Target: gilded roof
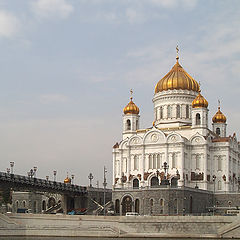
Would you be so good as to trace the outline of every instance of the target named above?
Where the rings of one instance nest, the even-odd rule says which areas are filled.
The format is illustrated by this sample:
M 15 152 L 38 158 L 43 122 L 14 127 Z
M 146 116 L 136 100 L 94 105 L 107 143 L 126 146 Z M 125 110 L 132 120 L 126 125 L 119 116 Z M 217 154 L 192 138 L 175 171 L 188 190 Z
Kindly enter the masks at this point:
M 192 105 L 193 108 L 204 108 L 202 107 L 207 108 L 208 106 L 208 101 L 202 96 L 200 92 L 201 92 L 200 90 L 196 98 L 193 100 Z
M 139 109 L 136 105 L 132 100 L 132 96 L 130 99 L 130 101 L 125 107 L 123 110 L 124 114 L 139 114 Z
M 227 120 L 225 115 L 220 111 L 220 107 L 219 105 L 217 113 L 214 115 L 212 119 L 213 123 L 226 123 L 226 119 Z
M 198 92 L 200 88 L 199 85 L 196 80 L 193 79 L 182 67 L 179 63 L 178 61 L 178 57 L 177 56 L 177 61 L 176 63 L 168 73 L 156 84 L 155 89 L 155 93 L 157 93 L 163 91 L 177 89 L 187 90 L 191 90 L 197 92 Z

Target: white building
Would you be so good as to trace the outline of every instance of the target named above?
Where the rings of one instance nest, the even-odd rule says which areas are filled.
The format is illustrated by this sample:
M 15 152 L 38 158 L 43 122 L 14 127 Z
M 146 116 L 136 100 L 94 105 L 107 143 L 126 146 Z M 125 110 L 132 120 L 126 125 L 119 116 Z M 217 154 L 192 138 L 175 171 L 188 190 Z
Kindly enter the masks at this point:
M 145 129 L 140 129 L 140 121 L 139 108 L 133 103 L 132 98 L 128 104 L 124 109 L 123 120 L 123 129 L 122 140 L 114 145 L 113 150 L 113 189 L 132 188 L 143 188 L 160 185 L 164 176 L 163 163 L 166 162 L 169 166 L 167 177 L 174 184 L 174 179 L 178 179 L 178 186 L 198 187 L 202 189 L 214 191 L 237 191 L 239 187 L 240 167 L 240 143 L 237 142 L 236 135 L 226 137 L 226 118 L 220 110 L 219 105 L 217 113 L 213 116 L 211 130 L 208 119 L 208 101 L 201 95 L 200 86 L 182 67 L 179 63 L 179 57 L 177 56 L 176 63 L 173 67 L 155 86 L 155 93 L 153 98 L 154 110 L 154 121 L 152 127 Z

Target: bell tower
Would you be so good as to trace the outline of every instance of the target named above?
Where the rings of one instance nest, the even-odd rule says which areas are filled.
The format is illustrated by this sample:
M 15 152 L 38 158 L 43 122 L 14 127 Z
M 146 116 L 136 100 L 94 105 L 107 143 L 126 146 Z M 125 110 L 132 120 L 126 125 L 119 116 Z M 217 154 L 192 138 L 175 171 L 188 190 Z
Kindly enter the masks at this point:
M 125 107 L 123 110 L 123 139 L 126 139 L 124 138 L 129 137 L 136 132 L 139 128 L 139 122 L 140 118 L 139 113 L 139 109 L 136 105 L 132 100 L 133 99 L 132 96 L 133 92 L 131 88 L 130 93 L 131 95 L 130 100 L 130 101 Z
M 227 120 L 225 115 L 221 112 L 220 107 L 220 101 L 218 101 L 218 109 L 217 113 L 213 116 L 212 120 L 213 124 L 212 123 L 213 131 L 213 132 L 217 134 L 220 137 L 226 137 L 226 125 L 227 127 L 226 120 Z
M 203 128 L 207 129 L 208 127 L 208 103 L 206 99 L 201 95 L 201 90 L 199 90 L 199 92 L 196 98 L 193 100 L 192 105 L 192 128 Z

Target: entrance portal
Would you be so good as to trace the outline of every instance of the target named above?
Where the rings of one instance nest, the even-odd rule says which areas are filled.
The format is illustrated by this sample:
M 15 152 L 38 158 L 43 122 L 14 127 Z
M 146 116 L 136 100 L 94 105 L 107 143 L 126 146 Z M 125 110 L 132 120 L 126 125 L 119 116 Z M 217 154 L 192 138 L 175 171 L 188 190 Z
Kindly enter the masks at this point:
M 122 201 L 122 215 L 126 215 L 126 212 L 132 212 L 132 200 L 130 196 L 125 196 Z

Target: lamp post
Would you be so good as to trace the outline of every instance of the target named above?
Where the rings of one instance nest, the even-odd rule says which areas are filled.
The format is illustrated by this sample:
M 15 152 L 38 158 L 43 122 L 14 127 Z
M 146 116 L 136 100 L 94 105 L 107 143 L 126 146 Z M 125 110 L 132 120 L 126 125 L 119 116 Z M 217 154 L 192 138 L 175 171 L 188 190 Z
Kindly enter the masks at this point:
M 72 174 L 71 176 L 72 180 L 72 184 L 74 184 L 74 175 Z
M 215 194 L 214 196 L 215 192 L 215 186 L 216 176 L 214 175 L 211 177 L 213 178 L 214 188 L 213 201 L 213 214 L 214 216 L 215 208 Z
M 167 173 L 169 166 L 167 163 L 168 162 L 164 162 L 162 167 L 164 170 L 164 178 L 161 182 L 160 185 L 170 185 L 169 180 L 167 178 Z
M 106 179 L 106 175 L 107 171 L 105 165 L 104 168 L 104 180 L 103 184 L 104 188 L 104 217 L 106 214 L 105 207 L 106 197 L 106 193 L 105 192 L 107 184 Z
M 13 172 L 14 162 L 12 161 L 10 162 L 11 174 L 13 174 Z
M 37 166 L 33 167 L 33 175 L 35 179 L 36 177 L 37 167 L 35 167 Z
M 216 176 L 214 174 L 213 176 L 212 179 L 213 177 L 214 189 L 214 194 L 215 192 L 215 184 Z
M 92 179 L 94 178 L 91 172 L 88 177 L 90 182 L 90 187 L 92 187 Z
M 28 175 L 31 179 L 34 175 L 34 170 L 32 169 L 31 168 L 28 174 Z
M 57 171 L 55 169 L 53 172 L 54 178 L 54 182 L 56 182 L 56 177 Z

